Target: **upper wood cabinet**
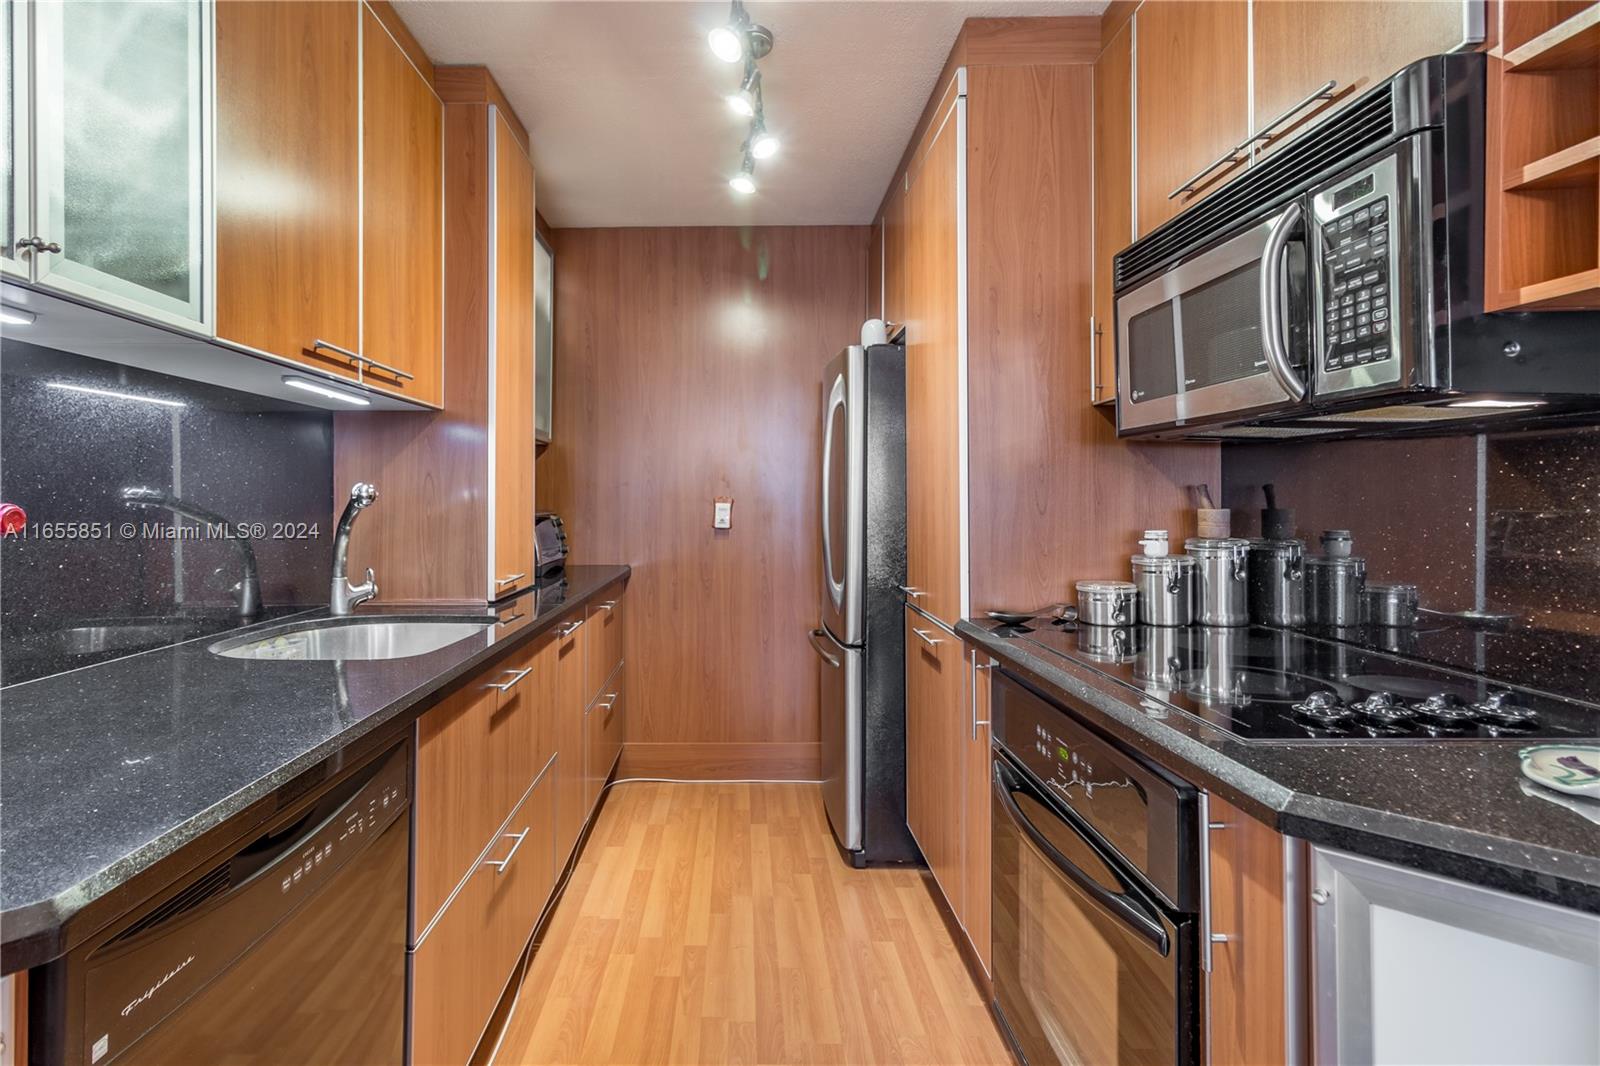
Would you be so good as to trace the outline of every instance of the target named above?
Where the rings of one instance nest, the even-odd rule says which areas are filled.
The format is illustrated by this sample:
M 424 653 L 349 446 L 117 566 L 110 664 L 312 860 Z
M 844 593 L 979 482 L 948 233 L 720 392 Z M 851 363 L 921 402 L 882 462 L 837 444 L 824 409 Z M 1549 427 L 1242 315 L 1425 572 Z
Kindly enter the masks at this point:
M 370 378 L 384 387 L 437 406 L 443 399 L 443 111 L 431 84 L 372 11 L 363 5 L 363 113 L 362 354 L 412 374 L 409 380 L 371 368 Z
M 1115 327 L 1112 267 L 1115 254 L 1134 240 L 1133 211 L 1133 31 L 1131 19 L 1120 27 L 1094 65 L 1094 252 L 1090 403 L 1115 402 Z
M 1463 44 L 1469 7 L 1481 6 L 1480 0 L 1296 0 L 1252 5 L 1253 77 L 1255 134 L 1263 138 L 1254 147 L 1258 158 L 1339 108 L 1416 59 L 1454 50 Z M 1334 83 L 1328 100 L 1314 99 L 1330 82 Z
M 1194 0 L 1190 2 L 1153 1 L 1143 4 L 1134 15 L 1137 128 L 1136 222 L 1139 235 L 1149 233 L 1238 171 L 1249 151 L 1227 163 L 1230 152 L 1247 140 L 1249 125 L 1249 5 L 1238 0 Z
M 231 0 L 216 5 L 216 331 L 219 338 L 296 361 L 368 386 L 437 405 L 441 397 L 442 145 L 439 102 L 425 78 L 365 4 L 352 0 Z
M 490 598 L 498 598 L 532 584 L 534 573 L 534 474 L 535 440 L 533 409 L 535 384 L 534 299 L 535 194 L 533 165 L 498 109 L 490 109 L 493 147 L 493 244 L 491 366 L 494 543 Z
M 361 5 L 353 0 L 231 0 L 216 5 L 216 313 L 218 337 L 354 379 L 359 365 L 341 351 L 360 352 L 361 161 L 360 66 Z
M 902 292 L 906 353 L 906 405 L 907 583 L 918 608 L 952 626 L 962 617 L 960 544 L 964 519 L 961 509 L 961 406 L 966 402 L 961 387 L 961 330 L 958 171 L 965 163 L 958 150 L 958 126 L 964 119 L 962 101 L 952 97 L 948 121 L 937 121 L 928 141 L 912 159 L 904 210 L 904 275 L 895 279 Z

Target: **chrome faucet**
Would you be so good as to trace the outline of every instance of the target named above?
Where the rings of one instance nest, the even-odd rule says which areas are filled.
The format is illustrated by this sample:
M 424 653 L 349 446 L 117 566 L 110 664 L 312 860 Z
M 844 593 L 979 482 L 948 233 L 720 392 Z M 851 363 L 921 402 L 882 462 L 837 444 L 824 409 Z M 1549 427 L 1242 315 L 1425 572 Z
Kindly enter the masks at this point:
M 224 534 L 240 551 L 243 570 L 241 580 L 233 587 L 237 594 L 238 614 L 243 621 L 253 620 L 260 608 L 260 587 L 257 561 L 249 538 L 241 534 L 235 524 L 221 515 L 156 489 L 142 486 L 130 486 L 121 490 L 121 499 L 129 506 L 164 508 L 179 516 L 188 518 L 222 530 Z
M 377 595 L 378 587 L 374 579 L 374 572 L 370 567 L 366 569 L 366 581 L 358 586 L 347 582 L 347 558 L 351 528 L 357 515 L 376 500 L 379 491 L 372 484 L 358 482 L 352 487 L 349 500 L 337 525 L 334 543 L 333 573 L 331 577 L 330 614 L 334 616 L 348 616 L 355 606 Z

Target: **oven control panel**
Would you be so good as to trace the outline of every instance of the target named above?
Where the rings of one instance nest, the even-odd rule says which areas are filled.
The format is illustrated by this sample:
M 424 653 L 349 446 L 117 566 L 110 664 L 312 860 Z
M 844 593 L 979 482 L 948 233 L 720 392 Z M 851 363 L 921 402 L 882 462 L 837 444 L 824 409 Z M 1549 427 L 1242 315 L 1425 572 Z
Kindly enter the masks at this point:
M 1390 155 L 1316 193 L 1312 201 L 1313 243 L 1321 263 L 1317 275 L 1316 357 L 1319 392 L 1337 392 L 1399 381 L 1399 343 L 1396 319 L 1398 287 L 1395 269 L 1401 206 L 1395 179 L 1396 159 Z

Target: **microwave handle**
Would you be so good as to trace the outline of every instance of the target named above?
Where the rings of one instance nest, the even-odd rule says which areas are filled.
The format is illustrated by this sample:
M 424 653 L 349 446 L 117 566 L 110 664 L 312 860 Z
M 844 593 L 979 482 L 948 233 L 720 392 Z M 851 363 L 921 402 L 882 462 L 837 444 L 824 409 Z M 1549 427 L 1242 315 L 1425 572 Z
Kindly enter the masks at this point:
M 1269 371 L 1275 380 L 1294 401 L 1304 400 L 1307 386 L 1296 373 L 1287 355 L 1285 339 L 1286 330 L 1281 279 L 1290 233 L 1301 220 L 1303 212 L 1299 202 L 1291 202 L 1272 226 L 1262 256 L 1260 271 L 1261 331 Z

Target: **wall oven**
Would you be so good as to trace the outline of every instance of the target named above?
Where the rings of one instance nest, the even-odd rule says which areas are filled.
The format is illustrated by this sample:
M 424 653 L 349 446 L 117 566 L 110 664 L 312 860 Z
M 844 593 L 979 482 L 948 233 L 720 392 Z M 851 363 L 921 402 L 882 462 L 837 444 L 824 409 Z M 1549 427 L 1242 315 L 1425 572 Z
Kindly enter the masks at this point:
M 993 687 L 995 738 L 992 763 L 992 962 L 995 1003 L 1017 1057 L 1031 1065 L 1088 1063 L 1144 1066 L 1198 1063 L 1199 887 L 1196 799 L 1194 789 L 1115 745 L 1010 673 L 997 670 Z
M 1193 438 L 1333 435 L 1600 407 L 1600 312 L 1489 315 L 1483 312 L 1483 165 L 1485 58 L 1475 52 L 1429 58 L 1409 66 L 1115 257 L 1118 433 Z

